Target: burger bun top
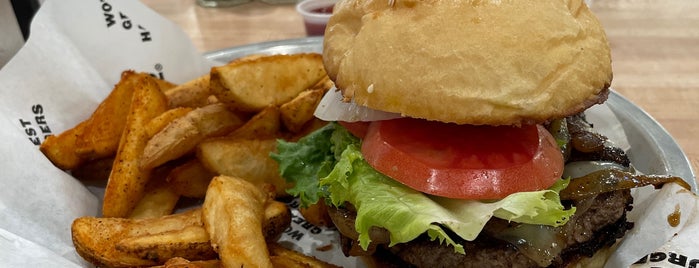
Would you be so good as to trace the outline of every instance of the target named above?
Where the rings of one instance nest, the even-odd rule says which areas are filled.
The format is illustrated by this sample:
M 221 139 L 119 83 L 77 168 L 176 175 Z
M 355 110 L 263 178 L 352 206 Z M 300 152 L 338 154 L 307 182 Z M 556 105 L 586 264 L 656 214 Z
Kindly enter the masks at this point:
M 605 102 L 612 77 L 610 49 L 604 30 L 582 0 L 554 0 L 530 1 L 498 0 L 447 1 L 431 0 L 341 0 L 336 6 L 326 29 L 323 54 L 326 71 L 346 99 L 373 109 L 401 114 L 405 116 L 461 124 L 490 125 L 515 125 L 541 123 L 581 112 L 593 104 Z

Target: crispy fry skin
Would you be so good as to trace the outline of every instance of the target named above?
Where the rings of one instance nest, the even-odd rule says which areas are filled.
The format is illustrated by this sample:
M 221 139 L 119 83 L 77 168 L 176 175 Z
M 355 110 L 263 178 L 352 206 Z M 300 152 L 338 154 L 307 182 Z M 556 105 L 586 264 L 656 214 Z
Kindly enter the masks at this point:
M 100 267 L 124 267 L 161 265 L 165 260 L 175 257 L 181 257 L 190 260 L 205 260 L 216 259 L 218 255 L 211 246 L 210 238 L 203 224 L 201 208 L 175 214 L 156 218 L 142 219 L 108 218 L 82 217 L 75 220 L 71 229 L 73 242 L 78 253 L 86 260 Z M 271 200 L 264 206 L 263 232 L 265 241 L 275 241 L 290 226 L 291 218 L 291 213 L 288 207 L 283 203 Z
M 56 136 L 57 135 L 48 136 L 40 146 L 40 151 L 57 167 L 64 170 L 74 169 L 86 161 L 78 155 L 76 151 L 76 146 L 75 146 L 78 135 L 87 124 L 87 122 L 83 121 L 73 128 L 67 130 Z
M 206 140 L 200 143 L 197 148 L 197 157 L 206 168 L 219 174 L 241 178 L 256 183 L 268 183 L 275 186 L 277 196 L 287 196 L 286 190 L 288 186 L 287 182 L 279 175 L 277 162 L 271 159 L 269 155 L 276 147 L 276 139 L 239 139 L 223 137 L 224 138 L 215 138 Z
M 257 112 L 270 105 L 280 105 L 294 98 L 300 92 L 309 88 L 319 81 L 325 74 L 322 63 L 322 55 L 315 53 L 307 54 L 275 55 L 247 60 L 234 61 L 226 65 L 212 68 L 210 75 L 210 83 L 211 91 L 221 102 L 226 103 L 231 109 L 249 112 Z
M 145 76 L 136 86 L 126 123 L 117 152 L 112 170 L 105 190 L 102 213 L 105 217 L 127 217 L 136 204 L 142 198 L 145 185 L 149 181 L 150 170 L 140 168 L 141 155 L 146 146 L 148 139 L 144 126 L 150 121 L 167 110 L 167 101 L 153 77 Z
M 161 250 L 158 255 L 148 250 L 137 251 L 133 250 L 121 251 L 117 249 L 118 242 L 129 239 L 174 232 L 182 232 L 188 228 L 198 226 L 203 231 L 201 215 L 201 209 L 195 209 L 183 213 L 152 219 L 138 219 L 81 217 L 75 220 L 71 227 L 73 242 L 78 253 L 86 260 L 98 266 L 105 267 L 117 267 L 150 266 L 162 264 L 166 260 L 176 256 L 165 253 L 176 254 L 191 260 L 208 259 L 216 258 L 216 254 L 210 247 L 205 248 L 209 243 L 205 232 L 198 232 L 199 237 L 189 235 L 189 242 L 182 244 L 170 243 L 168 250 Z M 154 248 L 158 248 L 159 243 L 150 243 Z M 181 249 L 185 249 L 186 257 L 180 254 Z
M 195 158 L 185 163 L 174 168 L 167 176 L 167 181 L 173 191 L 185 197 L 200 198 L 204 198 L 209 184 L 210 182 L 217 174 L 206 169 L 199 160 Z
M 190 261 L 180 257 L 176 257 L 166 261 L 163 265 L 157 266 L 153 266 L 150 268 L 220 268 L 220 260 L 212 260 Z
M 140 165 L 145 169 L 150 169 L 169 161 L 180 157 L 194 150 L 197 145 L 207 137 L 225 135 L 243 124 L 243 120 L 237 115 L 229 110 L 222 104 L 212 104 L 204 107 L 195 109 L 189 112 L 184 116 L 173 120 L 164 128 L 150 139 L 144 149 Z
M 301 207 L 300 206 L 299 211 L 304 218 L 309 222 L 317 226 L 333 227 L 334 225 L 328 213 L 328 208 L 324 200 L 321 199 L 320 201 L 305 208 Z
M 156 134 L 166 127 L 170 123 L 176 119 L 180 118 L 184 116 L 192 110 L 192 108 L 186 107 L 179 107 L 168 110 L 152 120 L 145 126 L 149 138 L 153 137 Z
M 253 184 L 243 179 L 224 176 L 218 176 L 211 181 L 203 206 L 203 215 L 204 225 L 210 236 L 212 246 L 219 254 L 223 267 L 272 267 L 262 229 L 264 214 L 264 207 L 268 197 L 265 192 Z
M 170 184 L 166 182 L 166 173 L 169 173 L 171 168 L 167 167 L 158 167 L 164 171 L 156 171 L 152 173 L 156 175 L 153 176 L 146 185 L 143 197 L 139 201 L 128 218 L 137 219 L 154 218 L 172 214 L 179 199 L 180 195 L 173 190 Z
M 294 55 L 255 55 L 238 59 L 179 86 L 146 74 L 129 71 L 122 72 L 122 79 L 88 119 L 59 135 L 47 138 L 40 149 L 55 165 L 92 184 L 107 183 L 103 203 L 103 218 L 85 217 L 76 219 L 71 227 L 73 242 L 78 253 L 88 261 L 100 267 L 238 267 L 243 264 L 249 267 L 330 267 L 312 257 L 282 249 L 275 249 L 277 240 L 290 225 L 291 213 L 286 204 L 273 199 L 286 194 L 287 183 L 277 174 L 277 163 L 268 157 L 275 148 L 277 138 L 296 138 L 322 124 L 311 116 L 319 98 L 332 84 L 323 70 L 319 54 Z M 203 208 L 171 215 L 180 196 L 205 199 Z M 218 85 L 221 92 L 215 95 L 212 88 Z M 261 76 L 250 76 L 262 70 Z
M 211 94 L 209 88 L 209 74 L 206 74 L 177 86 L 165 92 L 170 108 L 183 107 L 197 108 L 202 107 L 208 104 L 208 98 Z
M 112 166 L 114 161 L 114 157 L 110 157 L 106 158 L 98 159 L 86 162 L 71 170 L 71 175 L 76 178 L 84 182 L 95 183 L 99 184 L 107 181 L 111 172 Z
M 268 245 L 270 253 L 270 257 L 273 264 L 275 268 L 299 268 L 303 267 L 310 268 L 338 268 L 340 267 L 317 259 L 311 256 L 308 256 L 293 250 L 289 249 L 283 247 L 277 243 L 270 243 Z
M 256 114 L 243 125 L 228 135 L 231 138 L 251 139 L 274 138 L 280 136 L 281 123 L 279 107 L 272 105 L 270 105 Z
M 320 101 L 325 93 L 326 89 L 317 89 L 313 90 L 302 91 L 299 95 L 292 100 L 280 106 L 280 110 L 281 120 L 287 129 L 293 132 L 300 132 L 308 121 L 314 118 L 314 112 Z
M 119 145 L 120 138 L 123 131 L 136 84 L 149 74 L 139 73 L 130 70 L 122 72 L 121 79 L 114 87 L 110 94 L 102 101 L 87 121 L 86 125 L 78 135 L 76 142 L 76 153 L 86 159 L 96 159 L 114 155 Z

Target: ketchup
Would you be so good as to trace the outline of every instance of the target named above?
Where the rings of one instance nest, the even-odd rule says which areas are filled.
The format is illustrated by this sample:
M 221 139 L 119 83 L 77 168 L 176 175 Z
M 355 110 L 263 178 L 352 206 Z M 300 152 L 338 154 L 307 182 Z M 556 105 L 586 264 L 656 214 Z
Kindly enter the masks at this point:
M 335 5 L 330 5 L 332 6 L 322 7 L 316 8 L 311 10 L 310 12 L 313 13 L 330 14 L 332 14 L 334 6 Z
M 309 36 L 323 35 L 324 34 L 327 21 L 319 21 L 312 19 L 305 19 L 304 23 L 306 31 Z M 329 5 L 329 6 L 314 8 L 308 11 L 313 15 L 330 15 L 333 11 L 334 5 Z

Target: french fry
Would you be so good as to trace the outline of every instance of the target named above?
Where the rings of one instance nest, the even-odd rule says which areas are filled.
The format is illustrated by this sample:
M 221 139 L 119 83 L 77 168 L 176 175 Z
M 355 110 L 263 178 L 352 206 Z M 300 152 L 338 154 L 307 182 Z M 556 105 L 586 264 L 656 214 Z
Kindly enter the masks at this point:
M 208 98 L 211 94 L 209 87 L 209 82 L 210 78 L 209 74 L 206 74 L 177 86 L 165 92 L 170 108 L 185 107 L 195 108 L 202 107 L 208 104 Z
M 299 211 L 306 221 L 314 225 L 319 226 L 323 226 L 330 227 L 334 226 L 331 218 L 328 212 L 328 208 L 324 200 L 320 200 L 320 201 L 307 207 L 300 207 Z
M 222 263 L 221 267 L 272 267 L 263 233 L 264 206 L 267 201 L 267 194 L 257 186 L 243 179 L 224 176 L 217 176 L 210 183 L 202 209 L 204 225 L 211 239 L 211 244 L 218 253 Z
M 268 138 L 274 138 L 280 135 L 281 122 L 280 119 L 280 109 L 276 106 L 269 106 L 256 114 L 243 125 L 227 136 L 231 138 L 253 139 Z
M 93 217 L 82 217 L 75 220 L 71 227 L 72 238 L 77 252 L 86 260 L 97 266 L 116 267 L 150 266 L 162 264 L 166 260 L 175 256 L 169 256 L 165 254 L 143 254 L 136 250 L 117 250 L 117 243 L 127 239 L 166 233 L 190 231 L 192 226 L 198 226 L 203 229 L 201 209 L 195 209 L 184 212 L 163 217 L 151 219 L 99 218 Z M 216 254 L 212 249 L 206 251 L 192 251 L 191 255 L 180 256 L 191 260 L 208 259 L 215 258 Z M 187 235 L 191 242 L 179 245 L 183 248 L 190 248 L 192 243 L 209 239 L 205 232 L 195 232 L 203 237 Z M 164 252 L 176 252 L 177 250 L 171 249 Z
M 268 246 L 271 260 L 275 268 L 303 268 L 301 267 L 310 268 L 338 268 L 340 267 L 317 259 L 311 256 L 308 256 L 296 251 L 289 249 L 285 248 L 277 243 L 269 243 Z
M 217 174 L 206 169 L 199 160 L 195 158 L 181 165 L 174 168 L 167 176 L 167 181 L 173 191 L 178 194 L 186 197 L 197 198 L 204 198 L 206 191 L 211 180 Z
M 141 157 L 148 141 L 144 125 L 167 110 L 167 101 L 153 77 L 145 75 L 136 85 L 134 91 L 129 113 L 116 155 L 112 171 L 108 180 L 104 195 L 102 212 L 105 217 L 127 217 L 143 195 L 145 184 L 149 181 L 150 170 L 140 168 Z
M 184 116 L 192 110 L 192 108 L 186 107 L 179 107 L 168 110 L 155 118 L 154 118 L 145 126 L 148 137 L 151 138 L 163 129 L 170 123 L 176 119 Z
M 218 174 L 237 177 L 250 181 L 256 184 L 266 183 L 274 185 L 277 196 L 287 196 L 286 190 L 289 186 L 286 181 L 282 178 L 278 172 L 278 163 L 269 157 L 269 154 L 276 149 L 276 139 L 237 139 L 236 138 L 212 138 L 199 143 L 196 153 L 197 157 L 206 168 Z
M 287 205 L 273 198 L 286 196 L 287 183 L 278 173 L 277 163 L 268 156 L 275 149 L 277 138 L 293 139 L 322 125 L 312 114 L 321 97 L 332 85 L 323 68 L 320 54 L 299 54 L 295 55 L 255 55 L 234 60 L 223 66 L 212 68 L 212 72 L 180 85 L 157 79 L 147 74 L 124 71 L 122 79 L 88 119 L 59 135 L 48 138 L 40 148 L 56 166 L 68 170 L 86 183 L 98 185 L 106 181 L 102 212 L 104 218 L 84 217 L 76 219 L 71 227 L 73 241 L 77 251 L 83 258 L 99 267 L 241 267 L 335 267 L 311 257 L 280 247 L 276 242 L 291 223 L 291 213 Z M 204 199 L 202 208 L 171 215 L 181 196 Z
M 280 106 L 280 112 L 281 120 L 287 129 L 293 132 L 300 132 L 306 124 L 309 121 L 314 118 L 314 112 L 320 101 L 325 93 L 326 89 L 317 89 L 313 90 L 302 91 L 299 95 L 292 100 Z
M 195 260 L 208 259 L 214 258 L 216 254 L 210 244 L 209 237 L 204 228 L 200 225 L 194 225 L 192 226 L 185 226 L 181 229 L 140 236 L 128 237 L 117 242 L 115 246 L 116 250 L 128 254 L 132 254 L 141 259 L 147 259 L 154 257 L 164 258 L 160 256 L 173 257 L 182 257 Z
M 242 119 L 237 115 L 229 110 L 222 104 L 213 104 L 204 107 L 195 109 L 191 111 L 184 116 L 176 119 L 171 122 L 161 131 L 156 134 L 147 142 L 147 146 L 144 149 L 140 165 L 144 169 L 150 169 L 169 161 L 180 157 L 188 153 L 193 151 L 199 142 L 208 137 L 223 135 L 230 132 L 243 124 Z
M 233 109 L 248 112 L 257 112 L 270 105 L 278 106 L 292 99 L 302 91 L 307 89 L 319 81 L 325 74 L 320 54 L 308 53 L 310 54 L 276 55 L 247 60 L 234 61 L 229 64 L 212 68 L 210 75 L 210 90 L 218 99 Z
M 40 151 L 57 167 L 63 170 L 70 170 L 80 166 L 86 160 L 78 155 L 76 149 L 76 143 L 78 135 L 87 124 L 87 122 L 83 121 L 73 128 L 67 130 L 58 135 L 48 136 L 40 146 Z
M 150 268 L 220 268 L 220 261 L 216 259 L 212 260 L 190 261 L 180 257 L 176 257 L 168 260 L 163 265 L 157 266 L 153 266 Z
M 71 175 L 77 179 L 81 180 L 84 183 L 103 183 L 107 181 L 111 172 L 114 160 L 114 157 L 109 157 L 107 158 L 97 159 L 86 162 L 71 170 Z
M 135 87 L 144 77 L 150 75 L 143 73 L 137 73 L 131 70 L 122 72 L 121 78 L 107 97 L 103 100 L 92 114 L 87 120 L 87 124 L 78 134 L 78 138 L 76 141 L 76 153 L 87 159 L 94 159 L 112 156 L 116 153 L 125 124 Z
M 150 179 L 146 185 L 143 197 L 139 201 L 128 218 L 136 219 L 155 218 L 171 214 L 173 211 L 180 197 L 180 195 L 173 190 L 170 184 L 165 181 L 166 176 L 155 176 Z
M 197 208 L 188 211 L 162 217 L 141 219 L 82 217 L 75 220 L 71 227 L 73 242 L 79 255 L 95 265 L 105 267 L 123 267 L 160 265 L 166 260 L 176 257 L 182 257 L 192 261 L 216 259 L 218 256 L 211 246 L 209 235 L 203 227 L 202 208 Z M 262 232 L 266 241 L 274 241 L 290 226 L 291 218 L 291 213 L 288 207 L 283 203 L 271 200 L 265 204 L 263 215 Z

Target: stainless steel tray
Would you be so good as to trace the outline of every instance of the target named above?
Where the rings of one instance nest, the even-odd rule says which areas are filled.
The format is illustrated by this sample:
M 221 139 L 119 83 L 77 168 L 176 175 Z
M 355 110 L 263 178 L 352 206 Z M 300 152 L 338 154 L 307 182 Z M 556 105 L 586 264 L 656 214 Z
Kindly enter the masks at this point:
M 606 102 L 621 122 L 628 138 L 631 148 L 628 152 L 629 157 L 639 171 L 649 174 L 666 174 L 683 177 L 691 186 L 696 193 L 696 177 L 686 156 L 678 145 L 665 129 L 647 113 L 622 96 L 612 90 Z M 307 52 L 322 52 L 322 37 L 307 38 L 284 40 L 252 44 L 210 52 L 205 54 L 208 59 L 219 62 L 226 62 L 250 54 L 287 54 Z

